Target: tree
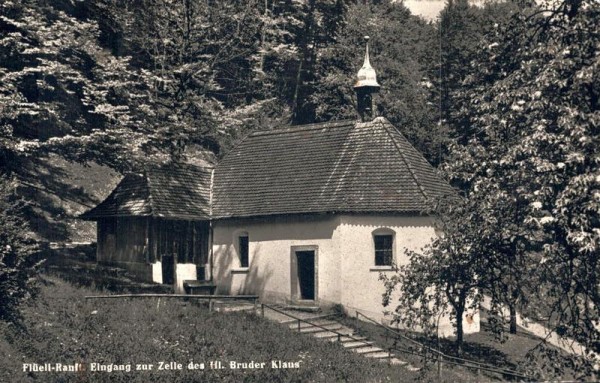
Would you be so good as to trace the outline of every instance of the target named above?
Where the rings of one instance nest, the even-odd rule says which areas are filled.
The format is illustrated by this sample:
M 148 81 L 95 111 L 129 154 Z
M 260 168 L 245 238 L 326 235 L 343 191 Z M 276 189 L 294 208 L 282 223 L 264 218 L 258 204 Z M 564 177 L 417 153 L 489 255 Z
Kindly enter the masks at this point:
M 464 338 L 463 319 L 465 313 L 470 310 L 476 311 L 482 296 L 481 288 L 483 284 L 482 279 L 486 271 L 486 258 L 481 256 L 485 249 L 472 245 L 477 243 L 474 237 L 482 234 L 479 229 L 480 217 L 473 213 L 472 207 L 462 201 L 445 201 L 435 211 L 438 228 L 443 234 L 422 250 L 407 252 L 410 262 L 398 268 L 397 273 L 390 277 L 382 276 L 385 284 L 384 305 L 397 304 L 393 313 L 395 322 L 402 323 L 411 328 L 420 328 L 430 335 L 437 335 L 440 317 L 452 319 L 456 334 L 456 354 L 462 355 Z M 392 296 L 399 296 L 397 302 L 392 302 Z
M 596 255 L 600 242 L 598 213 L 599 177 L 597 150 L 600 144 L 598 100 L 600 92 L 598 52 L 600 33 L 598 22 L 599 10 L 591 1 L 567 0 L 556 3 L 546 3 L 517 15 L 502 33 L 481 50 L 481 55 L 468 79 L 454 120 L 466 124 L 456 129 L 468 128 L 471 132 L 467 141 L 453 146 L 446 170 L 468 193 L 469 198 L 491 201 L 476 208 L 499 218 L 499 236 L 485 239 L 492 248 L 509 250 L 508 254 L 521 258 L 527 268 L 512 264 L 511 257 L 497 258 L 498 269 L 515 271 L 516 279 L 488 287 L 501 303 L 509 303 L 514 291 L 523 287 L 524 281 L 531 280 L 537 288 L 519 292 L 521 297 L 537 302 L 537 308 L 548 318 L 547 324 L 564 335 L 573 337 L 591 348 L 597 348 L 599 309 L 597 274 L 600 269 Z M 505 291 L 498 290 L 497 286 L 510 287 Z
M 434 89 L 439 90 L 436 101 L 439 111 L 441 123 L 448 126 L 452 137 L 458 139 L 467 139 L 470 132 L 468 124 L 463 124 L 452 120 L 457 117 L 454 112 L 460 105 L 460 95 L 468 84 L 464 81 L 473 73 L 473 66 L 480 58 L 481 48 L 488 46 L 491 42 L 506 25 L 514 14 L 520 9 L 516 2 L 487 2 L 481 6 L 469 4 L 468 0 L 449 0 L 441 13 L 437 23 L 439 54 L 434 60 L 430 60 L 429 75 L 434 81 Z
M 311 97 L 312 102 L 316 107 L 316 120 L 323 121 L 333 119 L 356 118 L 356 101 L 353 86 L 356 81 L 356 74 L 362 64 L 365 50 L 364 35 L 370 35 L 371 62 L 376 70 L 379 82 L 382 86 L 380 93 L 374 99 L 378 113 L 385 116 L 420 150 L 431 163 L 438 165 L 448 133 L 438 124 L 439 118 L 433 84 L 435 80 L 430 77 L 428 67 L 431 63 L 431 59 L 439 50 L 434 26 L 417 17 L 411 15 L 409 10 L 400 2 L 382 1 L 380 2 L 359 2 L 349 7 L 344 26 L 335 37 L 335 41 L 321 51 L 315 83 L 318 90 Z
M 599 10 L 592 1 L 568 0 L 523 8 L 505 26 L 501 25 L 481 43 L 479 51 L 454 99 L 456 107 L 450 118 L 456 136 L 443 167 L 455 184 L 464 191 L 466 215 L 455 224 L 461 229 L 450 229 L 425 253 L 433 259 L 413 256 L 417 266 L 407 266 L 396 280 L 408 285 L 397 312 L 417 302 L 420 308 L 441 301 L 441 294 L 451 281 L 461 279 L 449 278 L 453 265 L 442 256 L 443 244 L 458 244 L 454 262 L 462 265 L 465 258 L 480 266 L 473 270 L 469 264 L 467 275 L 476 275 L 480 291 L 491 296 L 496 310 L 505 305 L 512 309 L 512 331 L 516 308 L 525 309 L 525 302 L 561 335 L 573 337 L 591 350 L 598 350 L 600 310 L 597 275 L 600 270 L 597 254 L 600 243 L 599 212 L 600 174 L 597 150 L 600 146 L 598 101 L 600 93 L 598 50 L 600 39 Z M 434 284 L 437 293 L 418 295 Z M 413 310 L 423 319 L 431 315 L 423 308 L 421 313 Z
M 14 192 L 15 182 L 3 176 L 0 180 L 0 308 L 0 320 L 15 322 L 19 317 L 18 306 L 35 292 L 33 277 L 37 271 L 39 264 L 35 262 L 34 255 L 37 248 L 36 244 L 25 235 L 27 228 L 25 222 L 19 217 L 23 202 Z

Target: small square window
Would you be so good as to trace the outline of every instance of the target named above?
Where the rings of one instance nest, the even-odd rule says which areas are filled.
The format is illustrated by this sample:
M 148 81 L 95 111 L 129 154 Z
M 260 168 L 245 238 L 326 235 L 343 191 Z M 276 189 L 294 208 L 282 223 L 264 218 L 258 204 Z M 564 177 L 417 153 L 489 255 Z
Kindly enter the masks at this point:
M 375 255 L 375 266 L 391 266 L 393 258 L 393 235 L 374 235 Z
M 239 246 L 240 266 L 243 267 L 249 267 L 249 240 L 248 236 L 240 236 L 239 239 Z

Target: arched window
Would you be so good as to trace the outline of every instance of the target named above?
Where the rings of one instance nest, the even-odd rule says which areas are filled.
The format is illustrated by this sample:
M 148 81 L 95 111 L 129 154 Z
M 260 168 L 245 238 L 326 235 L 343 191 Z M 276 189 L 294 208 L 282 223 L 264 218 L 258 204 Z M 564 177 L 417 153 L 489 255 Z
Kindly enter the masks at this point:
M 395 233 L 393 230 L 386 228 L 381 228 L 372 232 L 373 238 L 374 250 L 375 262 L 375 266 L 392 266 L 393 261 L 394 257 L 394 245 Z
M 238 234 L 238 252 L 240 264 L 240 267 L 245 268 L 249 267 L 249 237 L 247 232 L 242 232 Z

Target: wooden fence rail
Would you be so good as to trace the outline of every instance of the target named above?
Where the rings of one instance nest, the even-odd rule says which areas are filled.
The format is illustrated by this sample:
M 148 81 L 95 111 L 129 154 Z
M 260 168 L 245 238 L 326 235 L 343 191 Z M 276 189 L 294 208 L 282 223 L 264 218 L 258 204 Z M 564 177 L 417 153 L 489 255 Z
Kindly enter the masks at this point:
M 215 300 L 242 300 L 253 301 L 256 310 L 258 304 L 259 296 L 255 295 L 209 295 L 187 294 L 115 294 L 112 295 L 85 296 L 85 299 L 107 299 L 130 298 L 160 298 L 182 298 L 201 299 L 208 300 L 209 306 L 209 310 L 212 312 Z

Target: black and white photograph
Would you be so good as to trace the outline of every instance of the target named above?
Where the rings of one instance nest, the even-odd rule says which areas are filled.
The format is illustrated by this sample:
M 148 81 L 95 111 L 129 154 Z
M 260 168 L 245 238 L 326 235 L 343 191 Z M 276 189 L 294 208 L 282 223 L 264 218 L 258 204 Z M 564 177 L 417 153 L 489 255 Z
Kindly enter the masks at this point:
M 151 382 L 366 382 L 600 382 L 600 2 L 593 0 L 0 0 L 0 383 Z

